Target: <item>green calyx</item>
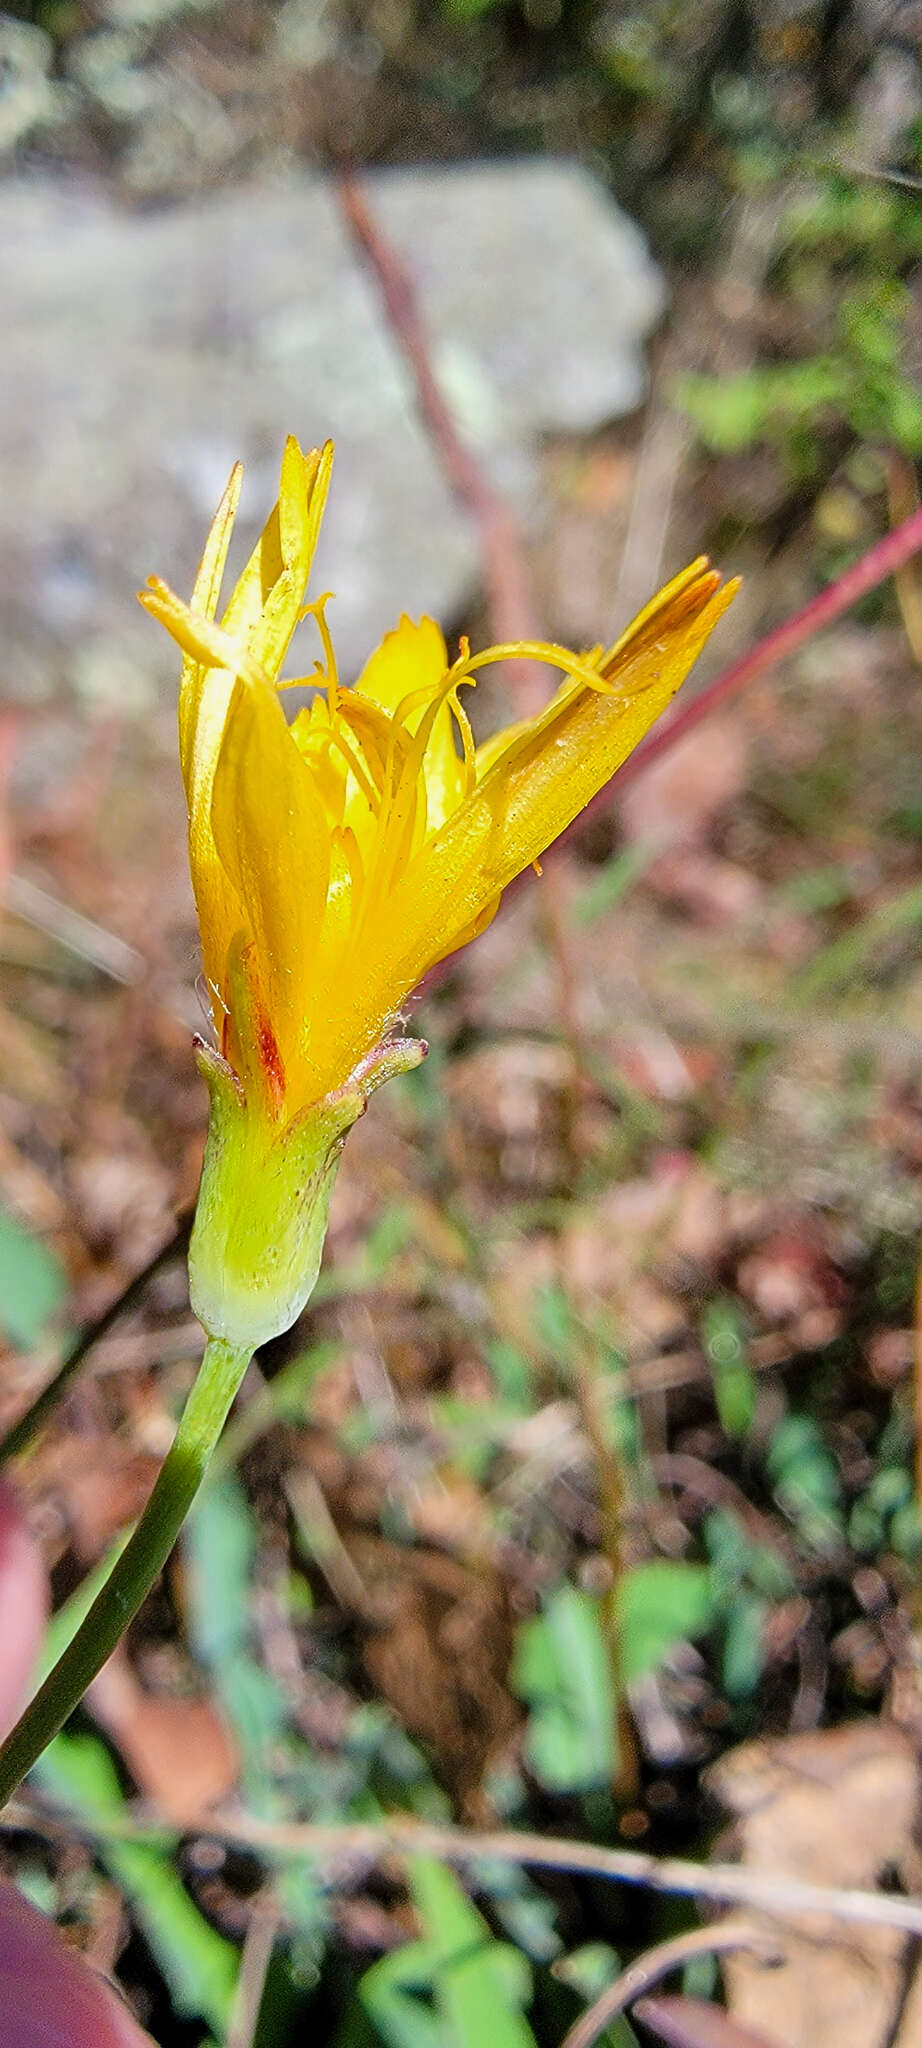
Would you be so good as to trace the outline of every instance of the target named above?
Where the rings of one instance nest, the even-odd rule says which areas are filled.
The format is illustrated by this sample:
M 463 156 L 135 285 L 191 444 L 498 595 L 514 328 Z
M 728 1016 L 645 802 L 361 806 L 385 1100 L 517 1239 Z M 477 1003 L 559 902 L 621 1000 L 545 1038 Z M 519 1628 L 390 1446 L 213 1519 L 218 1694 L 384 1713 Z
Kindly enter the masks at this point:
M 290 1328 L 310 1297 L 319 1271 L 335 1175 L 346 1134 L 364 1112 L 370 1095 L 387 1079 L 418 1066 L 428 1049 L 422 1040 L 386 1040 L 364 1059 L 343 1088 L 300 1111 L 289 1123 L 271 1121 L 248 1106 L 247 1097 L 231 1067 L 211 1047 L 197 1045 L 197 1061 L 209 1088 L 211 1106 L 201 1185 L 189 1254 L 190 1295 L 193 1308 L 209 1337 L 252 1350 Z

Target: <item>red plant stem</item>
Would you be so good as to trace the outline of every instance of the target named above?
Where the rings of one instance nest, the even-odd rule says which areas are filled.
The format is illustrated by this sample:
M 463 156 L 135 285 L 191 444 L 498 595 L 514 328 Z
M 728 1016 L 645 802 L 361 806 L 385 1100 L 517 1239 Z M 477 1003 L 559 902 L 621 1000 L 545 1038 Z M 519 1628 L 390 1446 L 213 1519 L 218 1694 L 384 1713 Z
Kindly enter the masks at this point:
M 358 248 L 376 280 L 392 334 L 402 350 L 413 375 L 421 415 L 450 486 L 477 534 L 491 638 L 494 644 L 540 640 L 542 633 L 523 538 L 514 514 L 494 486 L 476 454 L 465 444 L 432 365 L 429 343 L 410 274 L 400 256 L 379 225 L 358 181 L 346 172 L 337 180 L 341 209 Z M 556 999 L 562 1035 L 578 1067 L 580 1042 L 576 983 L 559 874 L 554 867 L 545 871 L 538 910 L 555 967 Z M 521 658 L 503 669 L 511 691 L 515 694 L 519 716 L 533 716 L 543 708 L 547 696 L 546 670 L 535 660 Z M 565 1122 L 571 1127 L 576 1102 L 565 1110 Z
M 666 722 L 658 725 L 622 766 L 612 781 L 617 792 L 745 685 L 770 670 L 854 606 L 864 596 L 894 574 L 922 548 L 922 509 L 918 510 L 856 562 L 839 579 L 781 625 L 769 632 L 752 650 L 734 662 Z
M 380 228 L 357 180 L 345 173 L 338 180 L 340 204 L 357 245 L 375 276 L 390 326 L 413 372 L 420 411 L 454 495 L 470 517 L 478 536 L 491 636 L 496 644 L 541 638 L 523 541 L 515 517 L 473 451 L 464 442 L 432 366 L 429 345 L 410 276 L 397 251 Z M 521 716 L 541 709 L 546 697 L 546 673 L 537 662 L 516 661 L 509 678 L 521 705 Z
M 455 495 L 471 516 L 479 537 L 491 630 L 497 642 L 539 637 L 525 551 L 517 522 L 475 454 L 464 443 L 432 367 L 426 334 L 410 278 L 399 256 L 380 229 L 357 181 L 347 173 L 339 178 L 340 204 L 357 244 L 375 274 L 392 330 L 413 370 L 420 409 Z M 658 723 L 569 830 L 578 830 L 585 817 L 610 802 L 612 790 L 617 794 L 703 720 L 753 680 L 771 670 L 901 568 L 922 549 L 922 507 L 851 566 L 836 581 L 727 668 L 667 721 Z M 514 668 L 524 714 L 540 709 L 546 693 L 540 667 L 522 662 Z

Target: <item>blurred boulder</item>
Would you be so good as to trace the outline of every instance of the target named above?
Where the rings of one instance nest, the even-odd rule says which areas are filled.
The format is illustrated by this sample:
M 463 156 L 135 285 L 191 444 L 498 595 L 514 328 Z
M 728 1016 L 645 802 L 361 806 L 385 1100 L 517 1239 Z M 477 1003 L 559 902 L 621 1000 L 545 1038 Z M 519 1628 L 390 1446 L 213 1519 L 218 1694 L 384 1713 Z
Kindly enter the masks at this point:
M 0 187 L 0 235 L 5 255 L 5 315 L 0 334 L 0 523 L 3 686 L 17 698 L 45 697 L 63 683 L 84 701 L 142 711 L 173 683 L 173 655 L 132 602 L 135 588 L 154 569 L 187 591 L 220 490 L 237 455 L 248 464 L 240 524 L 249 544 L 273 497 L 284 433 L 338 440 L 338 468 L 313 586 L 338 591 L 332 620 L 346 677 L 403 609 L 455 617 L 478 584 L 477 549 L 419 422 L 405 362 L 347 233 L 330 183 L 302 174 L 232 187 L 170 209 L 127 215 L 91 189 L 26 178 Z M 431 338 L 433 360 L 467 436 L 528 520 L 538 515 L 537 439 L 545 429 L 587 430 L 637 406 L 646 391 L 642 341 L 663 308 L 663 284 L 640 235 L 591 177 L 569 162 L 533 162 L 377 173 L 367 181 L 378 219 L 411 268 Z

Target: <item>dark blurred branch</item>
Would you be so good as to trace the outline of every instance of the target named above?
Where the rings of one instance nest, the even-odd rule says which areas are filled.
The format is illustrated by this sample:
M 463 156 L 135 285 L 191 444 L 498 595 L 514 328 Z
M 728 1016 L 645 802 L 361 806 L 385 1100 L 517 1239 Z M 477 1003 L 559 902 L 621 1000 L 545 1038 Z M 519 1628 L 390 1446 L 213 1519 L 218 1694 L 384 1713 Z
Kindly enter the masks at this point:
M 618 793 L 698 724 L 754 680 L 774 668 L 851 609 L 922 550 L 922 508 L 871 549 L 828 588 L 757 643 L 756 647 L 733 663 L 667 721 L 661 721 L 620 768 L 609 786 Z
M 493 485 L 481 461 L 465 442 L 433 368 L 429 342 L 410 276 L 397 250 L 381 229 L 357 180 L 346 172 L 338 177 L 341 210 L 359 251 L 374 276 L 391 330 L 413 375 L 420 412 L 451 489 L 472 523 L 478 538 L 491 639 L 495 644 L 542 639 L 541 624 L 522 535 L 511 509 Z M 574 1159 L 575 1079 L 582 1067 L 576 983 L 565 908 L 556 871 L 546 870 L 538 902 L 546 943 L 554 964 L 556 1001 L 560 1033 L 573 1061 L 574 1083 L 562 1103 L 563 1134 Z M 508 666 L 507 677 L 521 716 L 535 715 L 547 701 L 546 673 L 538 662 L 523 658 Z
M 491 635 L 496 644 L 541 638 L 540 625 L 519 524 L 504 499 L 494 488 L 481 462 L 461 437 L 453 413 L 434 372 L 428 340 L 409 273 L 393 245 L 383 233 L 356 178 L 343 174 L 338 181 L 342 211 L 361 255 L 374 275 L 391 330 L 402 350 L 414 379 L 420 412 L 453 493 L 470 518 L 478 535 Z M 524 660 L 515 664 L 515 686 L 524 715 L 541 707 L 547 695 L 541 666 Z
M 561 2044 L 561 2048 L 592 2048 L 616 2017 L 666 1975 L 702 1955 L 727 1954 L 743 1949 L 766 1951 L 777 1960 L 777 1951 L 767 1938 L 765 1931 L 752 1922 L 730 1919 L 718 1926 L 706 1927 L 665 1940 L 641 1956 L 617 1977 L 572 2026 Z
M 471 516 L 479 535 L 492 630 L 498 641 L 541 636 L 522 538 L 509 507 L 494 489 L 477 457 L 464 443 L 434 373 L 424 328 L 408 273 L 392 245 L 382 233 L 356 180 L 347 174 L 339 182 L 341 204 L 352 233 L 377 280 L 389 320 L 414 375 L 420 409 L 455 495 Z M 659 722 L 587 809 L 608 804 L 611 788 L 620 791 L 696 726 L 755 679 L 774 668 L 844 614 L 922 551 L 922 509 L 914 512 L 826 589 L 732 664 L 668 720 Z M 527 675 L 528 710 L 544 698 L 539 669 Z M 520 683 L 525 664 L 517 664 Z M 537 687 L 542 696 L 531 701 Z
M 493 1860 L 647 1888 L 659 1893 L 744 1906 L 785 1922 L 802 1914 L 821 1914 L 842 1922 L 893 1928 L 917 1936 L 922 1935 L 922 1896 L 813 1884 L 781 1872 L 725 1862 L 703 1863 L 551 1835 L 509 1829 L 477 1830 L 393 1815 L 377 1822 L 309 1822 L 266 1819 L 246 1811 L 203 1814 L 186 1833 L 238 1846 L 270 1859 L 328 1865 L 348 1859 L 376 1867 L 396 1857 L 427 1854 L 457 1867 Z M 0 1829 L 32 1829 L 39 1833 L 78 1832 L 90 1840 L 154 1841 L 168 1848 L 179 1840 L 175 1827 L 127 1812 L 82 1816 L 67 1808 L 21 1796 L 0 1815 Z M 332 1882 L 328 1868 L 323 1881 Z
M 0 1467 L 24 1450 L 38 1433 L 80 1369 L 90 1351 L 113 1327 L 122 1315 L 139 1306 L 149 1284 L 161 1267 L 185 1254 L 191 1232 L 193 1212 L 190 1208 L 180 1219 L 172 1236 L 128 1282 L 103 1313 L 80 1333 L 57 1371 L 16 1423 L 11 1426 L 0 1440 Z

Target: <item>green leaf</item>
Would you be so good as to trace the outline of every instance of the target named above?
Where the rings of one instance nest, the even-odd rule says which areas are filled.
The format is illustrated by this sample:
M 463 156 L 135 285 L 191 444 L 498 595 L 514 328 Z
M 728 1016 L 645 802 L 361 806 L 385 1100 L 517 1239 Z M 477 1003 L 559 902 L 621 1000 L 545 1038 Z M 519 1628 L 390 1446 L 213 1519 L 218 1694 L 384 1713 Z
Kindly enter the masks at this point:
M 719 1419 L 726 1434 L 732 1438 L 744 1438 L 751 1425 L 755 1408 L 756 1392 L 755 1380 L 746 1360 L 746 1337 L 745 1326 L 736 1304 L 725 1296 L 709 1303 L 702 1318 L 701 1331 L 703 1346 L 711 1368 L 714 1393 Z
M 610 1783 L 615 1763 L 615 1709 L 610 1662 L 598 1602 L 566 1585 L 550 1596 L 543 1614 L 525 1623 L 519 1630 L 512 1672 L 512 1686 L 531 1706 L 526 1752 L 531 1767 L 543 1784 L 554 1790 L 576 1791 Z
M 456 2048 L 534 2048 L 534 2038 L 520 2011 L 531 1997 L 531 1973 L 526 1958 L 511 1946 L 495 1941 L 453 1872 L 431 1858 L 413 1857 L 410 1864 L 411 1889 L 430 1950 L 434 1999 L 443 2023 L 442 2039 Z
M 767 1602 L 756 1593 L 743 1593 L 733 1600 L 726 1613 L 722 1657 L 722 1674 L 724 1689 L 732 1700 L 743 1700 L 753 1697 L 761 1678 L 765 1659 L 765 1629 L 769 1610 Z
M 656 855 L 656 846 L 640 844 L 622 849 L 604 864 L 594 878 L 576 900 L 572 913 L 574 922 L 579 926 L 587 926 L 617 905 L 652 863 Z
M 565 1585 L 550 1597 L 542 1615 L 524 1624 L 518 1632 L 511 1683 L 531 1708 L 525 1754 L 538 1779 L 552 1791 L 584 1792 L 611 1782 L 616 1756 L 616 1712 L 611 1665 L 600 1602 Z M 714 1582 L 708 1567 L 658 1559 L 625 1573 L 614 1601 L 622 1677 L 627 1685 L 657 1667 L 676 1641 L 699 1635 L 714 1619 L 716 1599 Z
M 534 2048 L 534 2038 L 520 2010 L 531 1997 L 531 1974 L 526 1960 L 518 1951 L 494 1939 L 452 1871 L 428 1858 L 411 1858 L 409 1870 L 412 1891 L 424 1937 L 387 1956 L 365 1973 L 359 1986 L 359 2008 L 388 2048 Z M 367 2048 L 367 2038 L 353 2013 L 338 2036 L 338 2048 Z
M 618 1953 L 605 1941 L 593 1941 L 582 1945 L 559 1960 L 554 1971 L 555 1978 L 571 1987 L 588 2003 L 596 2001 L 620 1973 L 623 1966 Z
M 560 1364 L 568 1360 L 571 1354 L 576 1334 L 576 1325 L 572 1305 L 566 1293 L 555 1280 L 539 1285 L 534 1298 L 534 1312 L 536 1329 L 543 1343 Z
M 501 1336 L 487 1339 L 485 1350 L 499 1396 L 518 1413 L 529 1413 L 534 1397 L 534 1367 L 527 1355 Z
M 766 1467 L 779 1504 L 794 1523 L 803 1542 L 821 1554 L 828 1554 L 841 1542 L 844 1531 L 839 1473 L 835 1460 L 826 1445 L 820 1427 L 812 1417 L 789 1413 L 777 1426 L 766 1454 Z
M 829 995 L 838 988 L 860 988 L 873 978 L 875 954 L 878 948 L 912 930 L 922 921 L 922 883 L 915 882 L 872 910 L 859 922 L 827 945 L 791 978 L 791 991 L 800 1002 L 810 1002 Z
M 383 2040 L 389 2048 L 446 2048 L 439 2019 L 431 2004 L 431 1982 L 428 1946 L 421 1942 L 411 1942 L 380 1961 L 364 1974 L 358 1988 L 359 2011 L 374 2027 L 374 2040 Z M 340 2034 L 338 2048 L 352 2048 L 352 2043 L 366 2040 L 350 2014 Z
M 231 1724 L 240 1747 L 243 1788 L 248 1801 L 258 1812 L 271 1813 L 274 1794 L 271 1760 L 276 1743 L 288 1720 L 287 1702 L 277 1681 L 250 1654 L 249 1633 L 256 1546 L 256 1525 L 242 1486 L 232 1474 L 226 1472 L 218 1481 L 206 1483 L 185 1528 L 184 1538 L 189 1564 L 186 1581 L 190 1636 L 194 1651 L 212 1675 L 216 1694 Z
M 67 1282 L 59 1261 L 47 1245 L 0 1209 L 0 1325 L 10 1342 L 23 1352 L 36 1348 L 66 1296 Z
M 617 1589 L 615 1606 L 620 1635 L 621 1666 L 625 1682 L 631 1683 L 657 1668 L 677 1641 L 691 1639 L 708 1629 L 715 1618 L 716 1598 L 711 1572 L 704 1566 L 666 1560 L 654 1560 L 627 1571 Z
M 249 1625 L 250 1595 L 256 1546 L 256 1532 L 249 1504 L 239 1481 L 229 1474 L 206 1486 L 200 1494 L 183 1534 L 188 1560 L 185 1584 L 187 1615 L 192 1648 L 207 1668 L 218 1672 L 246 1642 Z
M 128 1815 L 115 1767 L 104 1745 L 95 1737 L 58 1735 L 37 1764 L 33 1774 L 58 1803 L 69 1807 L 85 1823 L 100 1825 L 99 1857 L 132 1905 L 136 1917 L 168 1985 L 179 2015 L 203 2017 L 219 2038 L 223 2038 L 230 2016 L 239 1963 L 235 1949 L 207 1923 L 181 1883 L 170 1853 L 149 1842 L 106 1839 L 105 1823 Z

